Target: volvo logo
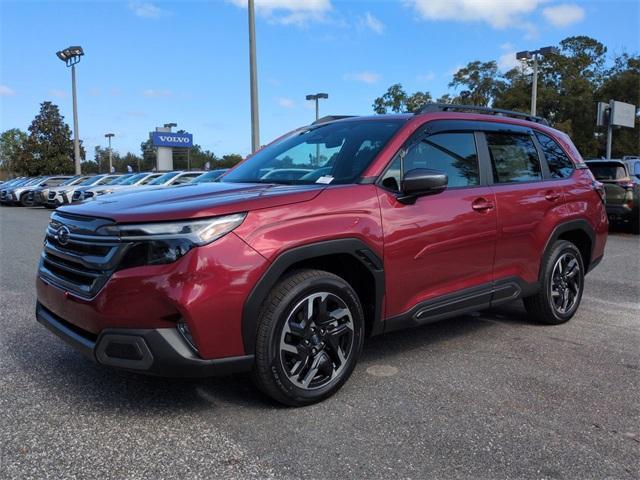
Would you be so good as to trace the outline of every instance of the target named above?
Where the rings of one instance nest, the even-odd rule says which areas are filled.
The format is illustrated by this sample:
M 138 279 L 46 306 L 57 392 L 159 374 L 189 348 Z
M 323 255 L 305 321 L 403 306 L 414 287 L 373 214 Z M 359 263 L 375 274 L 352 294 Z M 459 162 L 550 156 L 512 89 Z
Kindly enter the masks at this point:
M 190 138 L 186 137 L 169 136 L 165 136 L 159 135 L 159 139 L 164 142 L 185 143 L 190 143 Z
M 60 245 L 66 245 L 68 242 L 70 235 L 70 231 L 67 227 L 63 225 L 56 231 L 55 236 L 56 239 Z

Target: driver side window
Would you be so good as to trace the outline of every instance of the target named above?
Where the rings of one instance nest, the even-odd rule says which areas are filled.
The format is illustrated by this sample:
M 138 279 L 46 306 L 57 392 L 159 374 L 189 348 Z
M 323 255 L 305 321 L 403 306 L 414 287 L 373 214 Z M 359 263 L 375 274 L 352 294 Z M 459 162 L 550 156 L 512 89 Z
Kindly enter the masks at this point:
M 430 169 L 442 171 L 448 175 L 448 188 L 475 186 L 479 184 L 479 172 L 477 151 L 473 132 L 460 132 L 458 133 L 441 133 L 432 135 L 409 147 L 404 157 L 404 162 L 401 162 L 400 151 L 395 157 L 382 179 L 382 185 L 391 191 L 399 192 L 401 187 L 402 174 L 414 169 Z M 400 163 L 404 163 L 402 173 Z

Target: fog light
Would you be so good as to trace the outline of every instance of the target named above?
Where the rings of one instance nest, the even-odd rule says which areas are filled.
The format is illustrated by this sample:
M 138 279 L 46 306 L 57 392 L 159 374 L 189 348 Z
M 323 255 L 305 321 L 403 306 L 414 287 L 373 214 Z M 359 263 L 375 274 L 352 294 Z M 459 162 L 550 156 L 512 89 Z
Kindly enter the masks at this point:
M 193 339 L 188 326 L 182 319 L 177 324 L 177 328 L 179 332 L 192 349 L 196 352 L 198 352 L 198 350 Z

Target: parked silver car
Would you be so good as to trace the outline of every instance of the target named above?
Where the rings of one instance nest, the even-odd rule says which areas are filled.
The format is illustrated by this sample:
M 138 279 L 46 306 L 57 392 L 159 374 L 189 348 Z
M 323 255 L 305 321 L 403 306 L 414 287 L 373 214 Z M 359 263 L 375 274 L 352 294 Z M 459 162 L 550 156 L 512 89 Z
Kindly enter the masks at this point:
M 117 193 L 131 190 L 149 183 L 162 175 L 162 173 L 141 172 L 143 173 L 132 174 L 131 176 L 124 176 L 110 183 L 98 185 L 84 190 L 84 194 L 83 199 L 89 198 L 106 194 Z
M 69 176 L 42 176 L 33 181 L 27 183 L 10 189 L 6 195 L 6 202 L 16 205 L 29 206 L 31 205 L 29 198 L 29 192 L 35 188 L 52 186 L 57 186 L 70 178 Z

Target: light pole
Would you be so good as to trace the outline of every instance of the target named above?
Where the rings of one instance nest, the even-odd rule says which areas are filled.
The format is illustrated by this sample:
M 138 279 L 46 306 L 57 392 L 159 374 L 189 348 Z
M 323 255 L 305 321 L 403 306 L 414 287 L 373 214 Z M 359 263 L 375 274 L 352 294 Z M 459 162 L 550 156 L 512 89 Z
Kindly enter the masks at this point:
M 318 93 L 316 94 L 310 94 L 305 96 L 306 100 L 311 101 L 315 101 L 315 120 L 317 121 L 319 118 L 319 99 L 328 99 L 328 93 Z M 315 159 L 316 165 L 319 165 L 320 149 L 320 145 L 316 143 L 316 155 Z
M 322 99 L 328 99 L 328 94 L 326 93 L 316 93 L 318 94 L 314 94 L 306 95 L 306 100 L 311 101 L 315 101 L 315 120 L 317 121 L 319 118 L 319 100 Z
M 104 135 L 108 139 L 109 151 L 109 173 L 112 173 L 113 169 L 112 162 L 112 155 L 111 138 L 115 136 L 116 135 L 112 133 L 108 133 Z
M 74 132 L 74 149 L 75 171 L 76 175 L 81 175 L 81 164 L 79 140 L 77 104 L 75 66 L 84 54 L 82 47 L 78 46 L 72 46 L 57 52 L 56 55 L 63 61 L 64 61 L 67 67 L 71 67 L 72 77 L 72 94 L 73 110 Z
M 258 151 L 260 145 L 258 100 L 257 73 L 256 50 L 255 27 L 255 13 L 254 0 L 248 0 L 249 43 L 250 69 L 250 86 L 251 108 L 251 132 L 252 152 Z
M 516 53 L 516 60 L 526 60 L 533 59 L 533 65 L 532 92 L 531 101 L 531 115 L 536 117 L 537 109 L 537 94 L 538 72 L 538 55 L 544 56 L 550 54 L 556 54 L 560 51 L 555 47 L 548 46 L 550 47 L 543 47 L 534 51 L 522 51 Z

